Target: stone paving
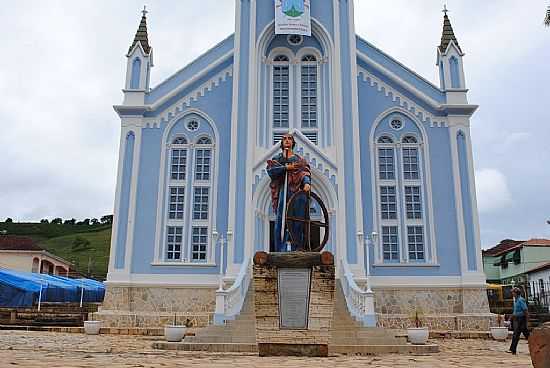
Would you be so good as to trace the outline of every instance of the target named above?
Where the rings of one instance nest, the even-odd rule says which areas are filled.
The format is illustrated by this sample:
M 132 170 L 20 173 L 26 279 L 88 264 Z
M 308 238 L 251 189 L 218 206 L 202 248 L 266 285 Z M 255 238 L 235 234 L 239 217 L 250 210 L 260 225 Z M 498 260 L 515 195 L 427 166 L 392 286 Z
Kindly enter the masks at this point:
M 45 367 L 49 368 L 94 367 L 114 368 L 125 367 L 229 367 L 233 368 L 242 367 L 328 367 L 389 367 L 393 368 L 406 367 L 446 368 L 463 367 L 496 367 L 503 366 L 517 368 L 532 367 L 525 340 L 521 340 L 518 348 L 519 352 L 516 357 L 505 353 L 510 342 L 498 342 L 487 340 L 438 339 L 433 341 L 440 345 L 440 353 L 420 356 L 408 355 L 356 356 L 335 356 L 327 358 L 261 358 L 253 354 L 177 352 L 156 351 L 151 348 L 151 344 L 157 337 L 107 335 L 89 336 L 82 334 L 69 334 L 45 332 L 0 331 L 0 367 Z

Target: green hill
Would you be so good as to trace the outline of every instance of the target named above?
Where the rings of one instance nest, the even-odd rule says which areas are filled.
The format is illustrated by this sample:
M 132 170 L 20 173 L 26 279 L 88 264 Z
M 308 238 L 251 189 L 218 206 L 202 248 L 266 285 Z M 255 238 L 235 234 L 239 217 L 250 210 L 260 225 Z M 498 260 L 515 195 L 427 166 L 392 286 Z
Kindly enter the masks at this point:
M 105 279 L 107 272 L 109 257 L 111 231 L 111 227 L 98 231 L 92 231 L 56 237 L 38 243 L 50 252 L 67 260 L 74 264 L 77 271 L 92 278 Z
M 107 272 L 110 246 L 111 228 L 111 224 L 100 224 L 94 225 L 78 224 L 22 223 L 0 222 L 0 231 L 5 230 L 8 235 L 16 235 L 29 237 L 33 239 L 41 246 L 53 254 L 63 258 L 73 264 L 77 271 L 84 275 L 100 279 L 105 279 Z

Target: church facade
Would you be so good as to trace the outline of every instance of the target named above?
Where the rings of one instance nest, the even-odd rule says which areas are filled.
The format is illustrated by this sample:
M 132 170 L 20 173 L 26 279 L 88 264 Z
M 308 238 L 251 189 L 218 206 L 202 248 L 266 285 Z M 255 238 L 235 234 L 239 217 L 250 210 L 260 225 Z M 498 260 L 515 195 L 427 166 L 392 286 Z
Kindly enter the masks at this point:
M 441 84 L 434 85 L 355 34 L 353 0 L 311 1 L 311 36 L 275 34 L 273 0 L 236 0 L 236 32 L 158 85 L 149 86 L 154 53 L 148 39 L 145 11 L 128 54 L 123 103 L 114 107 L 121 120 L 120 150 L 106 300 L 98 315 L 112 326 L 149 326 L 171 319 L 174 313 L 192 317 L 201 326 L 223 318 L 229 305 L 237 315 L 239 301 L 230 306 L 231 292 L 241 287 L 240 298 L 246 296 L 251 259 L 257 250 L 272 251 L 274 216 L 265 161 L 278 154 L 280 136 L 292 130 L 297 144 L 296 151 L 310 163 L 312 188 L 328 208 L 329 240 L 325 248 L 334 254 L 339 279 L 344 290 L 367 289 L 374 299 L 373 314 L 379 326 L 404 326 L 411 312 L 420 309 L 431 326 L 445 328 L 483 328 L 490 321 L 481 256 L 469 121 L 478 106 L 468 103 L 463 60 L 464 54 L 445 13 L 441 42 L 435 51 Z

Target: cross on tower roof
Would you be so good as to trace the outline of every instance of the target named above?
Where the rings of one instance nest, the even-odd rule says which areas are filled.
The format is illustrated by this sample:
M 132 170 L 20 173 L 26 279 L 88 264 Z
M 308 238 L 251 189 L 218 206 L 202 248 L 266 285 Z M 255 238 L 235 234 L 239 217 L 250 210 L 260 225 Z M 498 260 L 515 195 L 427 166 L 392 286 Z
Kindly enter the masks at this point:
M 145 5 L 142 11 L 142 17 L 133 41 L 129 49 L 128 53 L 130 53 L 136 44 L 140 43 L 145 53 L 149 55 L 151 48 L 149 44 L 148 37 L 146 15 L 148 12 Z
M 444 14 L 443 30 L 442 34 L 441 41 L 439 48 L 441 52 L 445 52 L 450 42 L 453 41 L 456 46 L 462 54 L 462 51 L 455 35 L 449 18 L 447 14 L 448 10 L 445 3 L 442 11 Z

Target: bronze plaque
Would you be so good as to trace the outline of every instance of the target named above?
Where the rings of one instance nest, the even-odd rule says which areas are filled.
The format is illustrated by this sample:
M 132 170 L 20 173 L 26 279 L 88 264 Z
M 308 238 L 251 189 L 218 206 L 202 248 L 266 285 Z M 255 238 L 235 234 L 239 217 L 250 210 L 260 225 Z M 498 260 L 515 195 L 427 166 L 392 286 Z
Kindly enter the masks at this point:
M 278 297 L 279 305 L 280 329 L 308 329 L 308 323 L 311 269 L 289 268 L 278 268 Z

